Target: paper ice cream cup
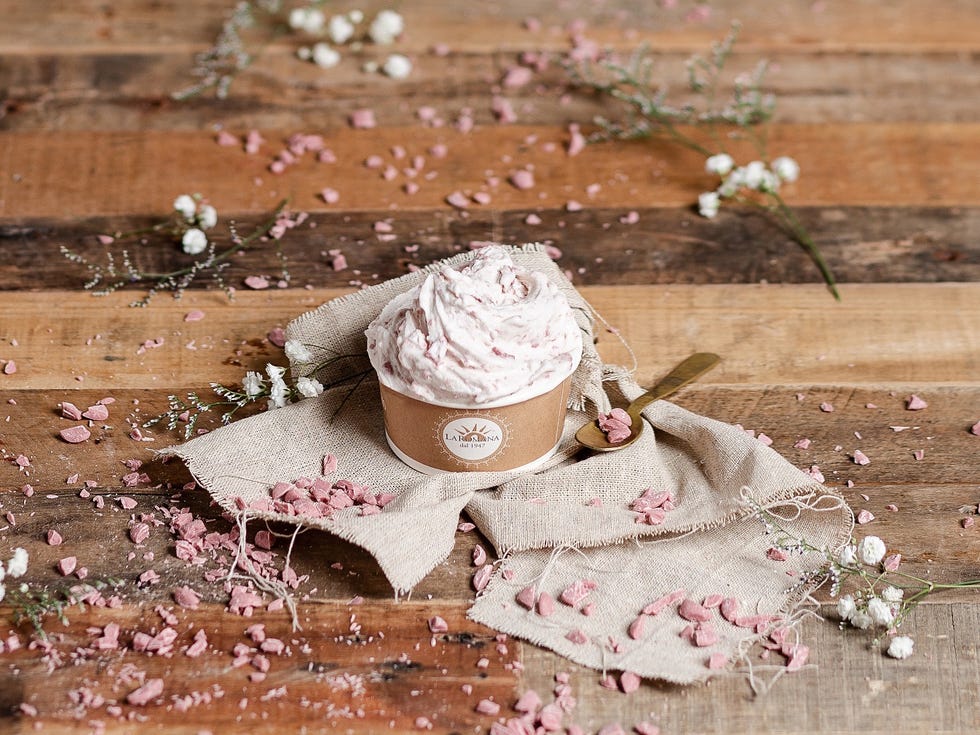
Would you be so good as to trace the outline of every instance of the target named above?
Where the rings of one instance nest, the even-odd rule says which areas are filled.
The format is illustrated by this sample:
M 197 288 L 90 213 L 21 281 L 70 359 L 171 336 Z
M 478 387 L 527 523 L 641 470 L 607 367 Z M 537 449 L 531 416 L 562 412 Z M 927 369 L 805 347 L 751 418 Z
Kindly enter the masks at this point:
M 563 430 L 571 381 L 571 375 L 546 392 L 519 402 L 502 405 L 460 406 L 425 402 L 405 395 L 381 384 L 381 394 L 387 442 L 396 456 L 407 465 L 426 474 L 481 471 L 531 471 L 555 454 Z

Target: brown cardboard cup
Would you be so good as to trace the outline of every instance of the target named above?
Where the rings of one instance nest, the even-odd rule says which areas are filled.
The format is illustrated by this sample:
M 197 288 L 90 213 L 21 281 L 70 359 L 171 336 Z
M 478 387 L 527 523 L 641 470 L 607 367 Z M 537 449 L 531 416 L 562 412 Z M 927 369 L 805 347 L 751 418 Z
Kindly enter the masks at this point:
M 390 447 L 401 460 L 413 468 L 425 473 L 480 471 L 528 471 L 541 464 L 553 455 L 562 433 L 571 381 L 570 376 L 550 391 L 518 403 L 486 408 L 465 408 L 427 403 L 404 395 L 381 384 L 381 395 L 387 439 Z

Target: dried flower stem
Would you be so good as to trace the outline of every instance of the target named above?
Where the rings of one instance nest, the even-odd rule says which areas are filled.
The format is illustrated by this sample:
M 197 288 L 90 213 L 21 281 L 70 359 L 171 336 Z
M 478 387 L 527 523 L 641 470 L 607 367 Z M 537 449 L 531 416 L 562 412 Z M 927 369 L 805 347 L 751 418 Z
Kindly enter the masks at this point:
M 601 130 L 591 137 L 591 141 L 628 140 L 662 137 L 709 158 L 725 151 L 727 139 L 741 138 L 751 143 L 760 159 L 768 164 L 767 123 L 771 120 L 775 104 L 773 95 L 763 93 L 762 86 L 768 64 L 762 61 L 751 74 L 737 76 L 731 98 L 721 106 L 718 100 L 718 87 L 738 35 L 739 25 L 735 22 L 723 40 L 713 45 L 708 59 L 695 54 L 688 62 L 688 86 L 693 93 L 703 96 L 706 104 L 700 109 L 690 104 L 678 107 L 667 104 L 665 90 L 654 85 L 652 75 L 653 64 L 648 47 L 640 46 L 624 64 L 608 61 L 601 62 L 596 69 L 587 64 L 566 66 L 573 83 L 596 93 L 616 99 L 625 104 L 628 117 L 625 123 L 614 122 L 602 117 L 595 118 Z M 806 228 L 778 192 L 779 179 L 767 171 L 767 178 L 751 183 L 741 180 L 720 188 L 708 213 L 702 207 L 702 213 L 711 218 L 717 210 L 719 196 L 764 209 L 801 245 L 815 263 L 834 298 L 841 300 L 832 272 Z M 736 195 L 743 186 L 755 191 L 751 198 Z M 703 132 L 710 142 L 711 147 L 689 130 Z
M 39 639 L 46 640 L 47 636 L 43 627 L 45 619 L 53 615 L 65 626 L 69 624 L 67 613 L 68 608 L 76 606 L 84 612 L 86 599 L 93 593 L 97 593 L 110 587 L 115 588 L 122 585 L 124 581 L 113 578 L 106 578 L 69 586 L 60 587 L 52 591 L 45 589 L 36 589 L 25 583 L 17 585 L 8 590 L 4 602 L 13 608 L 13 619 L 15 626 L 29 621 Z

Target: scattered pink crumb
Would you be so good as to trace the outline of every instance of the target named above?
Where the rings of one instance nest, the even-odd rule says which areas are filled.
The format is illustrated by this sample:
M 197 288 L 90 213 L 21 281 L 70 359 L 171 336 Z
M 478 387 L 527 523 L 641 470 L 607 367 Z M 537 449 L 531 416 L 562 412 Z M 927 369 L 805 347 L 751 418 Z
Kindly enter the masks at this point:
M 374 112 L 368 108 L 360 108 L 353 111 L 349 118 L 349 122 L 352 128 L 357 129 L 370 129 L 376 127 L 377 124 Z
M 192 609 L 196 609 L 200 603 L 200 597 L 194 590 L 187 586 L 181 586 L 173 589 L 173 597 L 176 603 L 183 608 Z
M 870 464 L 871 460 L 860 450 L 855 449 L 853 453 L 852 457 L 855 464 L 863 466 Z
M 642 612 L 647 615 L 656 615 L 668 607 L 684 599 L 686 592 L 683 588 L 679 588 L 665 595 L 644 607 Z
M 710 655 L 708 662 L 708 668 L 713 670 L 722 669 L 726 667 L 728 663 L 728 659 L 725 653 L 719 652 L 715 652 Z
M 511 174 L 509 178 L 510 183 L 519 190 L 527 190 L 533 188 L 535 184 L 534 177 L 530 170 L 522 169 Z
M 977 436 L 980 436 L 980 421 L 979 421 L 972 425 L 970 429 L 970 433 Z
M 475 710 L 480 713 L 491 716 L 495 716 L 499 713 L 501 708 L 499 704 L 489 699 L 483 699 L 476 705 Z
M 71 444 L 75 444 L 83 442 L 90 438 L 91 432 L 84 426 L 81 425 L 62 429 L 59 434 L 63 440 Z
M 819 409 L 823 412 L 829 413 L 834 411 L 834 407 L 831 403 L 827 402 L 823 402 L 819 405 Z
M 17 372 L 17 366 L 14 360 L 7 360 L 3 368 L 3 372 L 8 375 L 13 374 Z
M 457 526 L 457 530 L 464 533 L 472 531 L 476 528 L 475 524 L 470 522 L 462 521 Z
M 148 704 L 162 694 L 164 687 L 164 679 L 156 678 L 148 681 L 142 686 L 127 695 L 126 700 L 130 705 L 141 706 Z
M 115 242 L 115 238 L 111 236 L 103 234 L 96 235 L 96 237 L 100 244 L 107 246 Z
M 57 570 L 64 576 L 71 574 L 75 569 L 77 565 L 77 558 L 73 556 L 62 558 L 57 564 Z
M 284 347 L 286 340 L 285 331 L 280 327 L 275 327 L 267 333 L 267 338 L 271 344 L 280 348 Z
M 318 193 L 325 203 L 329 204 L 333 204 L 338 202 L 340 198 L 339 192 L 333 188 L 325 187 Z
M 245 278 L 244 283 L 246 286 L 254 290 L 260 290 L 269 288 L 269 281 L 265 277 L 252 275 Z
M 695 601 L 689 598 L 685 598 L 678 608 L 678 614 L 683 618 L 690 621 L 707 621 L 711 619 L 711 613 L 701 605 Z
M 61 535 L 57 530 L 53 529 L 49 529 L 46 534 L 46 540 L 49 545 L 54 546 L 60 545 L 63 541 L 63 537 Z
M 799 671 L 805 664 L 809 655 L 809 647 L 801 643 L 797 643 L 788 647 L 784 646 L 783 654 L 789 656 L 789 660 L 786 666 L 787 672 Z
M 634 725 L 634 730 L 637 735 L 660 735 L 661 731 L 658 726 L 648 722 L 644 721 Z
M 569 632 L 564 637 L 571 642 L 579 645 L 587 643 L 589 639 L 587 635 L 580 629 L 576 629 Z
M 536 589 L 532 584 L 522 589 L 515 597 L 517 602 L 526 608 L 530 610 L 535 607 L 536 595 Z
M 643 637 L 645 626 L 645 621 L 648 616 L 641 614 L 628 626 L 628 633 L 629 637 L 634 640 L 638 640 Z
M 567 153 L 569 157 L 575 156 L 582 152 L 586 146 L 586 139 L 582 134 L 578 125 L 573 123 L 569 125 L 569 141 L 567 147 Z
M 487 586 L 493 573 L 493 567 L 490 565 L 486 565 L 479 568 L 473 575 L 472 582 L 475 591 L 480 592 Z
M 772 547 L 767 550 L 767 556 L 770 560 L 782 562 L 788 560 L 788 553 L 784 550 Z
M 184 319 L 185 322 L 196 322 L 201 320 L 205 317 L 205 313 L 202 311 L 197 309 L 193 309 L 185 314 Z
M 925 449 L 918 449 L 912 451 L 913 458 L 917 461 L 923 460 L 925 455 Z
M 856 522 L 861 525 L 866 524 L 874 520 L 875 516 L 869 511 L 863 508 L 857 515 Z
M 448 624 L 441 616 L 434 616 L 428 619 L 428 626 L 431 633 L 444 633 L 448 631 Z
M 483 546 L 478 544 L 474 546 L 471 555 L 473 564 L 478 567 L 483 566 L 487 560 L 487 554 Z
M 893 504 L 889 504 L 885 506 L 886 510 L 890 511 L 891 512 L 897 512 L 899 509 L 897 505 Z
M 913 393 L 906 401 L 906 410 L 921 410 L 928 407 L 928 403 Z
M 467 196 L 460 191 L 457 190 L 447 195 L 445 199 L 448 204 L 459 209 L 465 209 L 469 206 L 470 200 Z
M 554 598 L 548 592 L 543 592 L 538 596 L 537 605 L 537 611 L 540 616 L 544 617 L 548 617 L 554 614 L 555 608 Z
M 805 450 L 810 448 L 811 444 L 811 440 L 807 438 L 801 438 L 794 443 L 793 447 L 799 449 Z
M 974 518 L 970 517 L 966 517 L 961 520 L 961 526 L 965 529 L 972 528 L 975 524 Z
M 641 678 L 636 673 L 629 671 L 623 671 L 620 677 L 620 687 L 624 693 L 629 694 L 639 689 L 641 682 Z
M 893 572 L 897 570 L 901 564 L 902 556 L 901 554 L 892 554 L 885 557 L 882 563 L 883 569 L 886 571 Z

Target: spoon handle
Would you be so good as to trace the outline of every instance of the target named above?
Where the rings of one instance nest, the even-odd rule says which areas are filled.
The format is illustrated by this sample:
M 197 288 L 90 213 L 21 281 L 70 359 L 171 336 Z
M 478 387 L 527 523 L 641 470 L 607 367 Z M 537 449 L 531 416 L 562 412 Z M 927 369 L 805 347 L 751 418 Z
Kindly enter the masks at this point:
M 630 404 L 629 409 L 630 414 L 638 413 L 649 404 L 673 393 L 690 382 L 696 379 L 720 362 L 720 357 L 713 353 L 695 353 L 681 362 L 662 379 L 648 391 Z

